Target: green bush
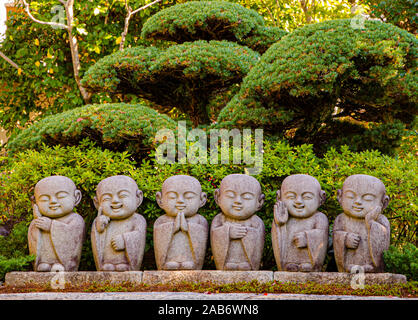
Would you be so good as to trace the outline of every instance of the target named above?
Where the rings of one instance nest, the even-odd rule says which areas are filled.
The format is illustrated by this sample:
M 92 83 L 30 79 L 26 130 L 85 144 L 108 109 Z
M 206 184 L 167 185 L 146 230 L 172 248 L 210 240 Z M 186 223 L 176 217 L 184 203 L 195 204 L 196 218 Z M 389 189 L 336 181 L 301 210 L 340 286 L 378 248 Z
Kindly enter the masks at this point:
M 390 246 L 389 250 L 385 251 L 384 254 L 385 270 L 386 272 L 397 273 L 403 274 L 407 276 L 408 281 L 418 281 L 418 248 L 411 243 L 407 243 L 402 249 L 399 249 L 394 246 Z
M 398 120 L 409 126 L 418 112 L 418 58 L 418 41 L 414 35 L 392 25 L 375 21 L 365 21 L 365 27 L 362 31 L 351 26 L 352 19 L 343 19 L 307 25 L 292 32 L 270 47 L 262 57 L 260 61 L 243 80 L 240 91 L 219 114 L 218 123 L 228 126 L 250 127 L 262 127 L 266 132 L 288 136 L 295 143 L 320 143 L 316 136 L 326 126 L 336 119 L 347 117 L 360 121 L 380 123 L 391 123 Z
M 28 245 L 27 240 L 28 226 L 28 222 L 22 222 L 15 225 L 10 234 L 6 237 L 0 236 L 0 281 L 3 281 L 6 273 L 12 271 L 28 271 L 32 269 L 31 261 L 34 261 L 35 256 L 28 255 Z
M 179 43 L 201 40 L 226 40 L 247 46 L 260 53 L 264 53 L 270 45 L 279 40 L 287 32 L 276 27 L 266 27 L 262 16 L 255 11 L 244 7 L 238 4 L 224 1 L 192 1 L 186 3 L 178 4 L 169 8 L 162 10 L 147 20 L 143 27 L 141 34 L 142 38 L 164 40 Z
M 195 125 L 211 123 L 209 116 L 213 114 L 215 120 L 218 114 L 217 109 L 205 110 L 213 97 L 230 90 L 233 85 L 241 82 L 243 78 L 259 60 L 259 54 L 246 47 L 227 41 L 195 41 L 171 46 L 164 50 L 153 48 L 132 48 L 108 56 L 97 62 L 86 74 L 82 83 L 91 90 L 96 92 L 103 91 L 130 93 L 151 101 L 158 105 L 176 107 L 182 112 L 188 115 Z
M 50 145 L 78 145 L 82 139 L 87 137 L 99 146 L 116 151 L 127 151 L 139 158 L 147 154 L 155 145 L 154 137 L 159 129 L 168 129 L 175 130 L 177 124 L 168 117 L 160 114 L 154 110 L 140 104 L 134 105 L 122 103 L 118 104 L 88 105 L 54 115 L 46 117 L 10 138 L 6 147 L 12 152 L 22 151 L 26 149 L 39 149 L 43 143 Z
M 222 178 L 231 173 L 245 173 L 244 168 L 252 166 L 244 164 L 237 165 L 209 164 L 184 164 L 161 165 L 152 160 L 144 160 L 139 165 L 129 159 L 128 153 L 122 154 L 96 148 L 89 142 L 84 141 L 79 147 L 43 146 L 40 151 L 29 150 L 15 155 L 6 166 L 8 170 L 0 176 L 0 210 L 5 213 L 7 219 L 29 222 L 32 217 L 30 197 L 37 181 L 46 176 L 58 174 L 71 178 L 82 192 L 83 199 L 76 209 L 85 219 L 88 230 L 87 239 L 84 245 L 80 270 L 94 270 L 89 233 L 91 224 L 97 213 L 92 202 L 96 186 L 104 178 L 118 174 L 128 175 L 135 179 L 139 187 L 144 193 L 144 200 L 138 210 L 146 218 L 148 226 L 146 252 L 142 268 L 149 269 L 155 268 L 152 234 L 154 221 L 163 213 L 155 202 L 155 193 L 160 190 L 164 180 L 170 176 L 178 174 L 186 174 L 199 178 L 203 191 L 208 194 L 207 204 L 199 211 L 210 223 L 215 215 L 220 212 L 213 198 L 214 191 L 219 185 Z M 417 212 L 418 159 L 412 154 L 408 154 L 402 159 L 383 156 L 377 151 L 356 153 L 344 148 L 338 152 L 332 149 L 325 154 L 324 158 L 319 158 L 314 154 L 312 146 L 304 145 L 292 147 L 286 143 L 265 141 L 262 173 L 256 176 L 260 182 L 266 197 L 265 204 L 258 214 L 263 220 L 266 226 L 266 236 L 262 264 L 262 270 L 275 268 L 270 232 L 276 193 L 285 177 L 292 174 L 305 173 L 316 177 L 327 194 L 327 202 L 319 209 L 328 216 L 331 225 L 337 215 L 342 212 L 336 198 L 337 191 L 349 175 L 361 173 L 376 176 L 382 180 L 391 199 L 388 207 L 384 212 L 391 222 L 391 240 L 394 245 L 402 245 L 415 239 Z M 215 268 L 209 247 L 204 268 L 209 269 Z
M 82 84 L 88 89 L 93 92 L 135 93 L 142 88 L 136 86 L 132 86 L 132 81 L 128 82 L 127 80 L 139 79 L 139 83 L 143 77 L 151 66 L 160 52 L 159 48 L 151 47 L 138 46 L 138 47 L 127 48 L 121 51 L 118 51 L 99 60 L 86 71 L 82 80 Z M 123 72 L 122 77 L 117 75 L 121 72 Z M 129 75 L 128 79 L 124 78 Z
M 269 47 L 280 40 L 284 36 L 289 33 L 277 27 L 271 27 L 265 26 L 267 27 L 261 27 L 254 31 L 252 35 L 243 39 L 242 44 L 249 47 L 255 51 L 259 52 L 261 54 L 265 53 Z
M 264 21 L 263 17 L 253 10 L 244 7 L 238 4 L 224 1 L 193 1 L 175 5 L 160 11 L 148 19 L 142 28 L 141 37 L 146 38 L 161 39 L 180 43 L 188 41 L 201 40 L 226 40 L 235 42 L 244 38 L 253 30 L 260 26 L 264 26 Z

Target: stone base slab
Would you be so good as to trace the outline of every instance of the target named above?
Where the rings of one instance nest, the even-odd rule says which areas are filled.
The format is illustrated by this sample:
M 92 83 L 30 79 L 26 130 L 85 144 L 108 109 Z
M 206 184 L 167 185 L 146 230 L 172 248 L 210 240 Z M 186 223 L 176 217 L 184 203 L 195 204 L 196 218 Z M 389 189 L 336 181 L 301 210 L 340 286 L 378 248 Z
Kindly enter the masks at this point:
M 400 274 L 384 273 L 373 273 L 357 274 L 333 272 L 312 272 L 308 273 L 298 272 L 274 272 L 274 281 L 285 283 L 302 283 L 311 282 L 321 284 L 335 284 L 350 285 L 352 281 L 358 284 L 361 282 L 364 275 L 364 285 L 381 284 L 391 284 L 406 283 L 407 281 L 406 276 Z
M 29 285 L 51 286 L 52 287 L 67 283 L 73 286 L 100 284 L 109 284 L 116 285 L 128 282 L 131 283 L 142 283 L 143 271 L 113 272 L 109 272 L 89 271 L 81 272 L 11 272 L 6 274 L 5 279 L 5 283 L 7 286 L 18 287 L 23 287 Z
M 89 271 L 54 273 L 56 272 L 11 272 L 6 274 L 5 281 L 5 285 L 13 287 L 22 287 L 30 285 L 49 286 L 54 289 L 63 284 L 71 284 L 72 286 L 109 284 L 116 285 L 126 283 L 151 285 L 164 284 L 179 284 L 183 282 L 210 282 L 218 284 L 224 284 L 242 282 L 250 282 L 255 280 L 261 283 L 265 283 L 275 281 L 286 283 L 301 283 L 312 282 L 322 284 L 337 284 L 350 285 L 352 281 L 359 283 L 356 279 L 360 280 L 363 275 L 346 273 L 330 272 L 314 272 L 310 273 L 294 272 L 250 271 L 231 271 L 209 270 L 196 270 L 192 271 L 139 271 L 117 272 L 105 272 Z M 376 274 L 364 274 L 365 284 L 389 284 L 406 283 L 407 279 L 404 275 L 387 273 L 380 273 Z
M 243 282 L 249 282 L 256 280 L 261 283 L 264 283 L 273 281 L 273 271 L 232 271 L 210 270 L 194 270 L 192 271 L 144 271 L 143 282 L 149 285 L 164 284 L 178 284 L 184 282 L 210 282 L 218 284 L 223 284 Z

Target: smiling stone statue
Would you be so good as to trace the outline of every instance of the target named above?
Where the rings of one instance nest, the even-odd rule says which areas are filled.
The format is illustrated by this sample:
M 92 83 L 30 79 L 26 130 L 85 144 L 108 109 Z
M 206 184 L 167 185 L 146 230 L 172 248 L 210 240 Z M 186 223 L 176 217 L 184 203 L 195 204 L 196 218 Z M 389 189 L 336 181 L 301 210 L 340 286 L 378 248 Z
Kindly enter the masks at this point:
M 384 268 L 383 259 L 383 252 L 389 248 L 390 240 L 390 225 L 388 219 L 380 213 L 388 206 L 389 198 L 386 194 L 385 186 L 382 181 L 372 176 L 359 174 L 350 176 L 345 180 L 342 190 L 338 190 L 338 199 L 344 212 L 336 217 L 333 228 L 333 242 L 335 258 L 339 272 L 351 272 L 360 268 L 367 272 L 383 272 Z
M 232 174 L 227 176 L 221 181 L 220 188 L 215 191 L 215 201 L 221 209 L 223 213 L 216 215 L 211 224 L 211 246 L 217 270 L 258 270 L 259 268 L 263 250 L 265 234 L 265 227 L 263 221 L 254 213 L 260 210 L 264 202 L 264 195 L 261 191 L 261 187 L 259 183 L 255 178 L 248 175 L 240 174 Z
M 208 224 L 205 218 L 197 213 L 199 208 L 205 205 L 207 197 L 206 193 L 202 192 L 200 182 L 193 177 L 184 175 L 176 175 L 165 180 L 162 186 L 162 191 L 156 193 L 156 199 L 159 206 L 164 210 L 166 214 L 161 216 L 155 221 L 154 228 L 154 247 L 157 266 L 158 270 L 197 270 L 202 269 L 206 248 L 208 236 Z
M 93 222 L 91 234 L 93 254 L 97 270 L 102 271 L 132 271 L 139 270 L 141 265 L 145 247 L 146 231 L 146 222 L 143 216 L 135 212 L 142 202 L 143 196 L 136 183 L 132 178 L 125 176 L 113 176 L 103 180 L 98 184 L 94 201 L 95 206 L 98 210 L 98 215 Z
M 304 272 L 321 271 L 322 265 L 326 255 L 328 240 L 328 220 L 326 216 L 317 210 L 325 201 L 326 196 L 319 183 L 316 179 L 308 175 L 301 174 L 297 174 L 286 177 L 281 186 L 281 190 L 277 190 L 277 202 L 274 207 L 274 217 L 272 225 L 272 244 L 277 265 L 279 270 L 284 271 L 300 271 Z
M 82 194 L 76 187 L 72 180 L 63 176 L 51 176 L 41 180 L 36 184 L 34 192 L 33 214 L 34 218 L 29 227 L 28 233 L 29 251 L 30 254 L 36 255 L 34 266 L 35 271 L 49 272 L 64 271 L 77 271 L 80 259 L 85 230 L 85 224 L 83 218 L 72 210 L 81 200 Z

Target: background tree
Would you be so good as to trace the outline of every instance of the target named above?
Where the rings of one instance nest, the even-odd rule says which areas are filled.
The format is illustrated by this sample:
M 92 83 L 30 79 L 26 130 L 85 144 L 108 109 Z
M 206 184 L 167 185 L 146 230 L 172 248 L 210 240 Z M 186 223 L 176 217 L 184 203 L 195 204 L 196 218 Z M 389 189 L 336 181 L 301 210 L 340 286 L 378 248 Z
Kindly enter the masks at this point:
M 353 14 L 353 8 L 356 4 L 357 0 L 236 0 L 232 2 L 236 2 L 246 7 L 255 10 L 263 16 L 267 25 L 276 26 L 288 31 L 291 31 L 306 24 L 341 18 L 350 18 Z M 366 4 L 362 9 L 367 10 Z
M 360 3 L 364 4 L 370 7 L 370 12 L 371 16 L 382 20 L 386 22 L 391 23 L 412 33 L 416 34 L 418 26 L 418 2 L 413 0 L 393 0 L 389 1 L 377 0 L 360 0 Z
M 68 34 L 66 29 L 55 29 L 48 25 L 36 23 L 29 18 L 22 5 L 16 2 L 17 11 L 11 13 L 7 23 L 6 37 L 0 44 L 0 50 L 20 67 L 21 71 L 11 66 L 5 59 L 0 59 L 0 79 L 1 87 L 5 89 L 0 91 L 0 126 L 8 130 L 10 134 L 18 128 L 29 125 L 39 117 L 59 112 L 83 105 L 85 102 L 75 80 Z M 117 51 L 120 44 L 126 12 L 124 1 L 93 0 L 91 1 L 75 1 L 72 27 L 73 35 L 77 39 L 79 58 L 79 74 L 82 78 L 82 74 L 102 56 Z M 65 19 L 65 11 L 60 0 L 38 0 L 30 2 L 31 12 L 36 19 L 47 22 L 59 21 L 60 14 Z M 174 1 L 164 1 L 164 4 L 157 3 L 150 7 L 137 13 L 130 18 L 129 29 L 131 33 L 126 34 L 125 47 L 141 41 L 133 30 L 140 30 L 144 21 L 151 15 L 166 6 L 173 5 Z M 110 97 L 105 94 L 94 96 L 91 102 L 97 103 L 111 101 Z M 142 0 L 132 0 L 128 3 L 134 8 L 138 8 L 144 5 L 146 1 Z

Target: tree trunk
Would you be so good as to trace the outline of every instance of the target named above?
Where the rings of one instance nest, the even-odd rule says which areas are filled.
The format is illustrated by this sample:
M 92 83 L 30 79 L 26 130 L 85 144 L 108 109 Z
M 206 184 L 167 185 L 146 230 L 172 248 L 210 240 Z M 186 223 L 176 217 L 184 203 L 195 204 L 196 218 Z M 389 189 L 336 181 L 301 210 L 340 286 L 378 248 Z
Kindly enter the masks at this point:
M 68 1 L 65 7 L 67 21 L 69 41 L 72 59 L 73 68 L 74 76 L 75 80 L 85 103 L 88 104 L 91 98 L 91 94 L 83 87 L 81 83 L 81 79 L 79 74 L 80 66 L 80 62 L 79 57 L 77 40 L 72 31 L 73 29 L 72 24 L 74 17 L 73 8 L 74 0 L 68 0 Z

